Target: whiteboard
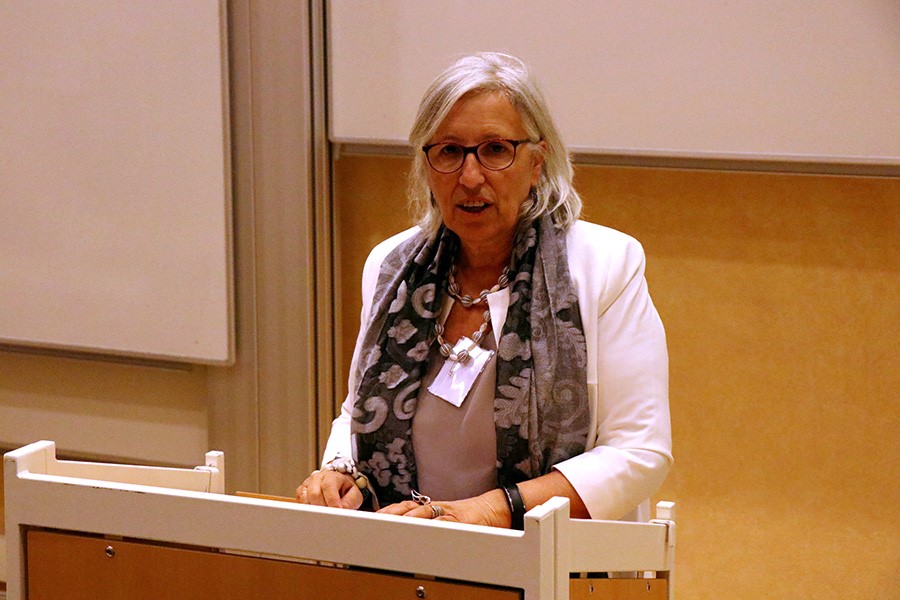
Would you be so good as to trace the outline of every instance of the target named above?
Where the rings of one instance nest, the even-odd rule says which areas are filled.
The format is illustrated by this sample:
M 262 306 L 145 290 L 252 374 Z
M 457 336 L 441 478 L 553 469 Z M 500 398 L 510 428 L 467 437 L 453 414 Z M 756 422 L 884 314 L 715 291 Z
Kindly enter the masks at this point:
M 431 80 L 462 53 L 489 50 L 514 53 L 532 66 L 566 142 L 574 152 L 614 155 L 698 157 L 900 165 L 900 3 L 895 0 L 799 0 L 791 2 L 764 0 L 717 1 L 619 0 L 544 1 L 508 0 L 383 0 L 376 2 L 333 0 L 328 4 L 331 141 L 349 144 L 404 145 L 420 99 Z
M 218 0 L 175 1 L 133 0 L 11 0 L 0 3 L 0 232 L 0 343 L 206 363 L 230 363 L 233 359 L 231 217 L 224 3 Z

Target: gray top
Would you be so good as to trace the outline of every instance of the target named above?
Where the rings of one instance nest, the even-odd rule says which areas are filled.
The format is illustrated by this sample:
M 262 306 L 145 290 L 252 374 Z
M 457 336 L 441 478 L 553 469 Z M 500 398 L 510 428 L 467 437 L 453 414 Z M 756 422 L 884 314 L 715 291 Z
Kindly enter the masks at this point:
M 427 390 L 445 362 L 434 343 L 429 355 L 427 370 L 419 390 L 416 412 L 412 424 L 412 442 L 416 460 L 419 491 L 437 500 L 454 500 L 472 497 L 498 487 L 496 442 L 493 409 L 496 381 L 496 355 L 490 359 L 459 409 Z M 488 328 L 481 346 L 496 351 L 494 337 Z

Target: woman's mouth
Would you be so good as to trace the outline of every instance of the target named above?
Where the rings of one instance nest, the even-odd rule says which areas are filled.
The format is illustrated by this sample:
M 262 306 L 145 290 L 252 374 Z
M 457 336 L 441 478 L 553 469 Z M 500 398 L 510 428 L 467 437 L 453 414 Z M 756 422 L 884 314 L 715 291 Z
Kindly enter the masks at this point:
M 457 207 L 465 212 L 472 213 L 479 213 L 485 209 L 490 205 L 480 200 L 468 200 L 458 204 Z

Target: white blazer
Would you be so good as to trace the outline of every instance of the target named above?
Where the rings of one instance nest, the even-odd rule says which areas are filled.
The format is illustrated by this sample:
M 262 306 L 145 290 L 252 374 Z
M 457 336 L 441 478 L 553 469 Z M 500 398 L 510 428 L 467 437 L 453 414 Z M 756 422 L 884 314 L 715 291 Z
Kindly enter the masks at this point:
M 587 383 L 592 426 L 588 435 L 585 452 L 554 466 L 571 482 L 594 519 L 648 520 L 650 516 L 649 498 L 662 483 L 673 462 L 668 395 L 668 359 L 664 329 L 650 298 L 644 276 L 645 256 L 641 245 L 630 236 L 606 227 L 578 220 L 567 232 L 567 251 L 570 273 L 578 299 L 587 345 Z M 417 232 L 416 227 L 387 239 L 372 250 L 365 264 L 362 280 L 363 300 L 360 331 L 350 368 L 349 393 L 333 425 L 322 462 L 331 461 L 338 453 L 349 457 L 353 451 L 350 427 L 356 386 L 355 371 L 381 265 L 390 251 Z M 505 323 L 510 291 L 505 289 L 487 296 L 493 323 Z M 493 328 L 495 339 L 501 327 Z

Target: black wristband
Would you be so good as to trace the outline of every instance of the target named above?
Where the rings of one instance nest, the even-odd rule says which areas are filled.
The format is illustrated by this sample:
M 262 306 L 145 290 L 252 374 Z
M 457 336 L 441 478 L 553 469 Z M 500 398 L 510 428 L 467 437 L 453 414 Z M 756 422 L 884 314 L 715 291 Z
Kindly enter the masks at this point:
M 525 505 L 520 492 L 516 484 L 509 484 L 502 487 L 507 499 L 511 515 L 511 528 L 520 531 L 524 529 L 524 517 L 526 510 Z

